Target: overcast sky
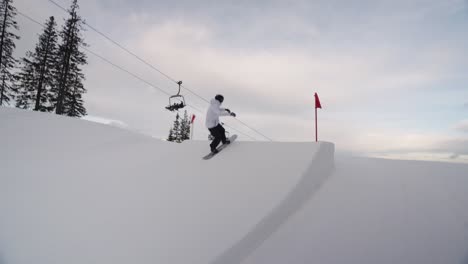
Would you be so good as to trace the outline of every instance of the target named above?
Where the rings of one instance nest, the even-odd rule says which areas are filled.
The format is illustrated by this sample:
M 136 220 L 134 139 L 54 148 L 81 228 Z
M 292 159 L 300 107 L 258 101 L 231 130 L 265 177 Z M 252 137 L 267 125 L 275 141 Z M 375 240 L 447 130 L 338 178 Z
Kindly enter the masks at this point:
M 319 140 L 334 142 L 338 151 L 350 152 L 367 155 L 419 159 L 468 161 L 468 2 L 464 0 L 399 0 L 377 1 L 372 0 L 350 1 L 199 1 L 117 0 L 79 0 L 80 13 L 87 22 L 176 80 L 182 80 L 187 87 L 208 100 L 218 93 L 225 95 L 225 106 L 236 112 L 239 119 L 277 141 L 314 141 L 314 92 L 319 94 L 323 108 L 319 112 Z M 116 120 L 135 130 L 158 137 L 166 137 L 175 114 L 164 109 L 168 102 L 166 95 L 129 75 L 116 69 L 90 54 L 86 68 L 86 106 L 91 116 Z M 162 75 L 143 64 L 90 29 L 83 33 L 90 49 L 170 93 L 177 93 L 176 85 Z M 47 0 L 14 0 L 18 10 L 42 22 L 52 15 L 62 24 L 66 14 Z M 21 39 L 17 43 L 17 57 L 34 47 L 42 28 L 18 15 Z M 189 114 L 197 114 L 196 139 L 206 139 L 207 133 L 204 127 L 204 113 L 208 104 L 183 89 L 187 102 L 203 112 L 188 108 Z M 226 118 L 226 124 L 258 140 L 266 140 L 234 119 Z M 55 0 L 67 8 L 71 0 Z M 245 140 L 251 139 L 231 129 Z

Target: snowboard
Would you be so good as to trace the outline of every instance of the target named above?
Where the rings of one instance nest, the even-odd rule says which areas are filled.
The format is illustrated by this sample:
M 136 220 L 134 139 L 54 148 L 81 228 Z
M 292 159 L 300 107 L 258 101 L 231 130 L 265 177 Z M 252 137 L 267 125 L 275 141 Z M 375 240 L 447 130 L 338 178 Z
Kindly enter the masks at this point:
M 221 152 L 222 150 L 232 144 L 233 144 L 233 143 L 237 137 L 237 135 L 233 135 L 228 139 L 230 140 L 230 144 L 224 145 L 224 144 L 218 147 L 217 149 L 219 152 L 215 154 L 211 153 L 210 153 L 202 158 L 205 160 L 209 160 L 210 159 Z

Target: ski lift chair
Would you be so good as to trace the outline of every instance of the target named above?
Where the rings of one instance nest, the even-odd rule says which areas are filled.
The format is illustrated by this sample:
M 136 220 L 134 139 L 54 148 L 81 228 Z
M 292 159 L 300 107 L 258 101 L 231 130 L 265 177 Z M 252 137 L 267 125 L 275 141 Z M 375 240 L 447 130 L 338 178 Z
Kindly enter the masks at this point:
M 181 95 L 180 94 L 181 87 L 182 81 L 179 81 L 177 84 L 179 85 L 179 89 L 177 94 L 169 97 L 169 105 L 167 106 L 166 107 L 167 110 L 172 111 L 176 111 L 180 109 L 185 107 L 186 105 L 184 97 Z

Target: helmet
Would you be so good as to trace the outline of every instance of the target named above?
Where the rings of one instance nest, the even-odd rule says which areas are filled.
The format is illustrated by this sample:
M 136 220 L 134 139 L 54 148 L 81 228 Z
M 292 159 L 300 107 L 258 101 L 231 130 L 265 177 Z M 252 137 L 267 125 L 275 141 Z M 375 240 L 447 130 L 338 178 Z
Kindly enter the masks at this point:
M 215 96 L 215 99 L 221 103 L 224 101 L 224 97 L 221 95 L 219 94 Z

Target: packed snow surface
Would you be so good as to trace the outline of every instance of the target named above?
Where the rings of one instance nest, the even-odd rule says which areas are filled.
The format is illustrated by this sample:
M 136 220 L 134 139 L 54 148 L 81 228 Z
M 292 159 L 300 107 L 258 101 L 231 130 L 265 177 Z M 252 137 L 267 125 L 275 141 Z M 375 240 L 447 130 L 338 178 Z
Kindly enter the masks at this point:
M 209 152 L 208 142 L 197 141 L 178 144 L 159 140 L 114 127 L 48 114 L 0 107 L 0 133 L 2 137 L 0 152 L 0 264 L 105 263 L 163 263 L 167 264 L 274 263 L 468 263 L 468 165 L 342 157 L 334 158 L 334 146 L 330 143 L 235 142 L 208 162 L 201 159 Z

